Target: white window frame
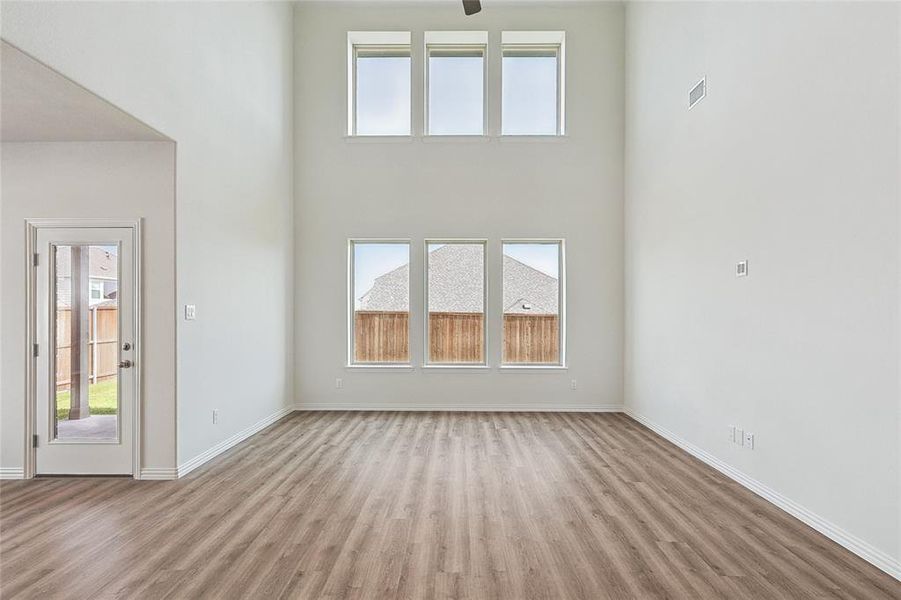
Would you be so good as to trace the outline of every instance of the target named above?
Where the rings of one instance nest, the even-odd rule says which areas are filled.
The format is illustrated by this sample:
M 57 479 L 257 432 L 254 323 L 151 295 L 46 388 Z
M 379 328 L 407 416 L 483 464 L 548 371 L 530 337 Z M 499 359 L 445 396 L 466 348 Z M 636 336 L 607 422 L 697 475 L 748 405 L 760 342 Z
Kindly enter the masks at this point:
M 347 320 L 346 361 L 346 367 L 371 369 L 392 368 L 410 369 L 413 363 L 412 332 L 412 292 L 411 288 L 412 278 L 412 240 L 408 238 L 349 238 L 347 242 L 347 287 L 346 294 L 348 306 Z M 408 362 L 359 362 L 355 360 L 354 344 L 355 338 L 355 300 L 354 277 L 355 273 L 354 258 L 354 249 L 356 244 L 406 244 L 408 251 L 408 319 L 410 319 L 408 327 Z
M 89 284 L 90 288 L 90 299 L 95 300 L 102 301 L 104 298 L 104 285 L 102 281 L 91 280 Z M 99 292 L 99 296 L 95 298 L 93 294 L 94 294 L 95 290 Z
M 500 247 L 501 267 L 500 280 L 501 290 L 499 296 L 501 323 L 501 333 L 503 337 L 504 301 L 504 275 L 503 270 L 504 244 L 551 244 L 558 245 L 558 324 L 559 362 L 555 363 L 505 363 L 503 355 L 503 339 L 501 340 L 500 355 L 500 370 L 554 370 L 567 369 L 566 354 L 566 270 L 565 251 L 566 243 L 564 238 L 506 238 L 501 240 Z
M 411 31 L 348 31 L 347 36 L 347 136 L 352 137 L 411 137 L 413 133 L 413 86 L 412 82 L 413 68 L 413 61 L 411 37 Z M 356 97 L 357 93 L 356 78 L 356 62 L 358 49 L 383 49 L 387 51 L 407 50 L 410 54 L 410 91 L 411 95 L 410 102 L 409 128 L 407 133 L 370 135 L 366 134 L 358 134 L 356 130 Z
M 555 50 L 557 57 L 557 130 L 555 134 L 509 134 L 503 133 L 503 110 L 501 110 L 501 137 L 544 137 L 565 136 L 565 31 L 503 31 L 501 35 L 501 108 L 503 104 L 503 84 L 504 80 L 503 67 L 504 52 L 508 49 L 518 49 Z
M 483 238 L 425 238 L 423 246 L 423 310 L 424 314 L 423 349 L 423 368 L 457 369 L 490 368 L 488 360 L 488 279 L 487 274 L 488 240 Z M 448 363 L 430 361 L 429 308 L 429 244 L 462 244 L 481 245 L 483 254 L 483 311 L 483 360 L 479 362 L 470 362 Z
M 487 85 L 488 39 L 488 31 L 426 31 L 424 35 L 424 61 L 425 65 L 424 88 L 424 135 L 432 137 L 483 137 L 487 135 L 488 118 L 487 101 L 488 90 Z M 430 57 L 432 49 L 439 50 L 481 51 L 482 55 L 482 118 L 481 133 L 475 134 L 432 134 L 430 130 Z

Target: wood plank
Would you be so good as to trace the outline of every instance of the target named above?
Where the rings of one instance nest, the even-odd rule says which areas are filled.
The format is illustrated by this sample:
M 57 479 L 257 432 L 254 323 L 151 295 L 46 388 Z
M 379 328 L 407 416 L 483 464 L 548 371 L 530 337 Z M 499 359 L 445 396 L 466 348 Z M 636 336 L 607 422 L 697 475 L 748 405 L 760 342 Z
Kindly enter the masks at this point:
M 102 478 L 55 478 L 0 482 L 0 595 L 4 598 L 513 598 L 748 598 L 899 598 L 901 584 L 622 414 L 488 413 L 313 412 L 292 414 L 181 480 L 168 482 Z

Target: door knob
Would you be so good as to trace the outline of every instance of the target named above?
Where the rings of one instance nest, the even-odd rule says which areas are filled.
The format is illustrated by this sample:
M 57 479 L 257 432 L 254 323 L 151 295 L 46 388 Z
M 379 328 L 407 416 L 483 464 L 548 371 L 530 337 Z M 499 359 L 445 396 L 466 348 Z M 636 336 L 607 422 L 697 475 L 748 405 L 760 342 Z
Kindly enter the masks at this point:
M 123 360 L 118 363 L 119 368 L 129 368 L 133 365 L 132 361 L 128 360 Z

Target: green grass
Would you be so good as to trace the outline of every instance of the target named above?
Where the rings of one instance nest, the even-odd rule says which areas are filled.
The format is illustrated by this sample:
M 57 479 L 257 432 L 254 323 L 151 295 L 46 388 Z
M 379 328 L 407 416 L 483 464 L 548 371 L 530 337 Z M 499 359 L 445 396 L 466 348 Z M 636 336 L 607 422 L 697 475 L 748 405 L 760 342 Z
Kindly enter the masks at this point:
M 89 406 L 91 415 L 115 415 L 117 412 L 117 379 L 113 378 L 96 384 L 89 385 Z M 64 391 L 58 391 L 56 396 L 57 408 L 57 420 L 67 420 L 70 404 L 70 392 L 66 390 Z

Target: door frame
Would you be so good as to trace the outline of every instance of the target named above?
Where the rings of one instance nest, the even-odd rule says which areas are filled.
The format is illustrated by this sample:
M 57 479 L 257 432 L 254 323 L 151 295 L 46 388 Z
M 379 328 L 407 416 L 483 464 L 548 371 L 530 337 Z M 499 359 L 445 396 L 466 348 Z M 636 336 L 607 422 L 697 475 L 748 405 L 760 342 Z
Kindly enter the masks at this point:
M 142 295 L 142 218 L 133 219 L 77 218 L 30 218 L 25 220 L 26 255 L 26 325 L 27 331 L 24 349 L 26 359 L 26 394 L 24 428 L 25 445 L 24 478 L 29 480 L 35 476 L 36 460 L 36 449 L 33 444 L 33 437 L 36 432 L 35 418 L 37 398 L 37 358 L 35 354 L 37 314 L 36 307 L 37 295 L 37 285 L 35 257 L 38 231 L 42 229 L 75 228 L 128 228 L 132 230 L 134 287 L 133 304 L 135 331 L 134 339 L 135 357 L 134 373 L 135 381 L 135 392 L 133 412 L 133 446 L 132 461 L 133 479 L 141 479 L 141 455 L 143 436 L 141 425 L 142 405 L 142 380 L 143 360 L 141 299 Z

